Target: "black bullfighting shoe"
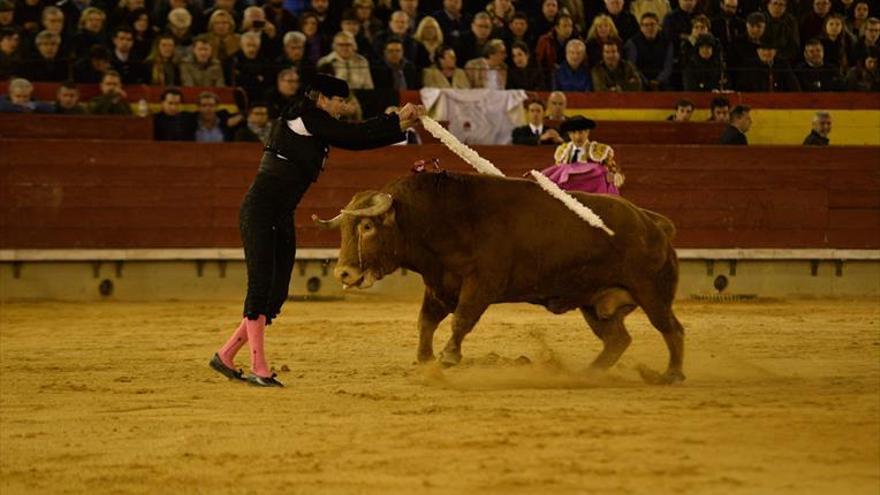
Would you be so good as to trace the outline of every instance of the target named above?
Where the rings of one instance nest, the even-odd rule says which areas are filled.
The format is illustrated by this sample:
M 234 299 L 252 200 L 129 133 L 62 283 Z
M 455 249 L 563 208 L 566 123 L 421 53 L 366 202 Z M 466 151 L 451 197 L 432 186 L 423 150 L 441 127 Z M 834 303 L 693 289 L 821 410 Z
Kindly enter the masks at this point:
M 280 381 L 276 380 L 276 374 L 274 373 L 269 377 L 261 377 L 252 373 L 247 376 L 247 380 L 250 385 L 262 387 L 285 387 Z
M 216 352 L 209 363 L 210 367 L 231 380 L 237 380 L 244 381 L 245 379 L 241 370 L 236 370 L 225 365 Z

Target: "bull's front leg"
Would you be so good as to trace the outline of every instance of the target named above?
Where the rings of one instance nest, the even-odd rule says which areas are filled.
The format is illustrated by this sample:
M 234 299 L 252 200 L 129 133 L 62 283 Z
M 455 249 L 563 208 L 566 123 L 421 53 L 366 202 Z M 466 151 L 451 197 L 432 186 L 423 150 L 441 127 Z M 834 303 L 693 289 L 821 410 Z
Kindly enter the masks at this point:
M 458 304 L 453 314 L 452 335 L 442 352 L 440 361 L 443 366 L 453 366 L 458 364 L 462 359 L 461 346 L 463 340 L 476 324 L 489 305 L 489 301 L 485 297 L 485 291 L 479 291 L 477 280 L 465 280 L 458 298 Z
M 418 322 L 419 330 L 419 343 L 417 356 L 418 362 L 426 362 L 434 359 L 433 348 L 433 340 L 434 334 L 437 328 L 442 321 L 450 312 L 450 308 L 439 299 L 436 296 L 433 290 L 426 286 Z

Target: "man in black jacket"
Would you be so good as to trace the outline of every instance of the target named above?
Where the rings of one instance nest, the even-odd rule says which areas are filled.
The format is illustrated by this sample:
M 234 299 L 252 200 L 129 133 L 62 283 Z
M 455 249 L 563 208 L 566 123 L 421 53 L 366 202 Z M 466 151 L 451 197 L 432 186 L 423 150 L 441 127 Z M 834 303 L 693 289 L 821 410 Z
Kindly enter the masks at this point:
M 261 102 L 253 102 L 248 111 L 246 124 L 242 126 L 235 132 L 233 141 L 240 142 L 260 142 L 265 143 L 269 136 L 272 127 L 269 119 L 267 103 Z
M 831 131 L 832 123 L 830 114 L 824 111 L 816 112 L 812 120 L 812 130 L 806 137 L 803 142 L 803 145 L 823 146 L 827 146 L 831 141 L 827 138 Z
M 644 78 L 643 82 L 646 89 L 654 90 L 667 88 L 672 74 L 674 53 L 672 44 L 659 29 L 659 20 L 657 15 L 651 11 L 642 15 L 640 22 L 640 32 L 628 40 L 624 46 L 625 59 L 634 64 Z
M 35 42 L 37 50 L 33 57 L 25 64 L 25 70 L 29 80 L 43 82 L 62 82 L 70 78 L 70 69 L 66 54 L 59 53 L 61 38 L 58 34 L 47 31 L 42 31 L 36 37 Z
M 403 131 L 415 123 L 425 113 L 423 107 L 408 104 L 397 113 L 383 114 L 358 125 L 338 121 L 350 93 L 346 81 L 319 73 L 307 95 L 285 109 L 275 123 L 265 146 L 258 172 L 243 201 L 240 212 L 240 227 L 247 269 L 248 289 L 241 323 L 223 347 L 209 361 L 212 368 L 230 379 L 244 380 L 243 373 L 234 368 L 234 355 L 247 342 L 250 348 L 251 372 L 245 379 L 254 386 L 273 387 L 283 386 L 271 372 L 264 355 L 263 344 L 265 327 L 279 314 L 287 296 L 295 255 L 294 211 L 304 194 L 321 173 L 331 145 L 354 150 L 378 148 L 407 139 Z
M 459 38 L 466 33 L 470 24 L 470 19 L 468 15 L 462 12 L 462 0 L 443 0 L 443 9 L 438 10 L 431 14 L 438 22 L 444 34 L 445 43 L 451 46 L 457 46 Z
M 734 40 L 730 50 L 726 55 L 727 64 L 733 74 L 736 76 L 743 72 L 752 61 L 757 58 L 757 47 L 760 45 L 766 29 L 766 17 L 764 13 L 760 12 L 754 12 L 749 14 L 746 20 L 746 31 L 744 36 L 738 39 Z
M 725 128 L 719 139 L 719 144 L 726 145 L 748 145 L 746 134 L 750 128 L 752 123 L 750 115 L 750 107 L 742 105 L 737 105 L 730 113 L 730 122 Z
M 777 51 L 776 46 L 764 41 L 758 48 L 757 52 L 758 58 L 750 63 L 745 71 L 737 81 L 737 87 L 738 91 L 757 92 L 785 92 L 800 91 L 800 85 L 787 61 L 777 57 Z
M 54 104 L 54 113 L 66 115 L 81 115 L 86 113 L 84 106 L 80 104 L 79 100 L 80 94 L 78 89 L 75 83 L 71 81 L 64 81 L 59 87 L 56 93 L 56 98 Z
M 154 124 L 154 140 L 159 141 L 193 141 L 195 136 L 196 120 L 192 114 L 180 111 L 183 97 L 181 90 L 174 88 L 166 88 L 161 95 L 161 111 L 153 116 Z
M 795 73 L 799 81 L 802 90 L 807 92 L 840 91 L 843 85 L 839 68 L 832 66 L 824 61 L 824 47 L 819 39 L 813 38 L 806 43 L 804 51 L 804 61 L 800 62 L 795 68 Z
M 132 27 L 124 26 L 120 26 L 115 28 L 112 40 L 114 49 L 112 53 L 111 65 L 115 71 L 119 73 L 124 84 L 134 84 L 143 83 L 145 79 L 144 67 L 139 61 L 135 60 L 132 51 L 134 39 Z
M 564 142 L 558 131 L 551 127 L 544 127 L 544 121 L 545 108 L 543 103 L 539 100 L 529 100 L 525 103 L 528 123 L 529 124 L 515 128 L 512 132 L 512 140 L 513 144 L 522 145 L 537 145 L 542 144 L 549 145 L 560 144 Z
M 738 15 L 738 0 L 720 0 L 720 11 L 718 15 L 711 20 L 711 32 L 719 41 L 725 53 L 730 53 L 736 40 L 743 38 L 747 36 L 746 27 L 746 21 Z
M 404 57 L 404 48 L 403 41 L 395 36 L 386 40 L 383 50 L 382 60 L 371 67 L 372 78 L 375 88 L 373 97 L 376 101 L 370 114 L 376 114 L 389 106 L 397 106 L 399 102 L 399 95 L 401 90 L 416 90 L 421 89 L 419 72 L 413 64 Z

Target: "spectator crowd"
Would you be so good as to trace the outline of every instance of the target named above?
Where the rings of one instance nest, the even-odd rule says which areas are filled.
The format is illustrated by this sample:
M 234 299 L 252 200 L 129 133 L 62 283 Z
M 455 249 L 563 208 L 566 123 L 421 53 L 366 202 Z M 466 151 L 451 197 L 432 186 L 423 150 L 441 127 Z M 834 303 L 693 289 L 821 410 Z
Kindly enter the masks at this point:
M 272 118 L 320 71 L 345 79 L 353 91 L 348 117 L 354 119 L 377 114 L 398 103 L 398 91 L 426 87 L 516 89 L 571 92 L 596 91 L 877 91 L 880 87 L 878 67 L 880 28 L 878 0 L 491 0 L 269 0 L 0 0 L 0 80 L 14 81 L 0 106 L 28 111 L 49 111 L 34 103 L 20 104 L 30 82 L 62 82 L 54 110 L 73 114 L 83 107 L 68 104 L 78 83 L 101 84 L 101 95 L 85 108 L 96 113 L 126 113 L 125 85 L 143 84 L 168 88 L 162 96 L 162 116 L 175 122 L 174 101 L 183 95 L 174 87 L 234 87 L 240 89 L 248 116 L 202 113 L 202 105 L 217 104 L 217 96 L 207 90 L 191 103 L 200 108 L 170 128 L 202 129 L 204 139 L 233 138 L 243 128 L 261 137 L 259 120 Z M 220 131 L 210 130 L 216 117 Z

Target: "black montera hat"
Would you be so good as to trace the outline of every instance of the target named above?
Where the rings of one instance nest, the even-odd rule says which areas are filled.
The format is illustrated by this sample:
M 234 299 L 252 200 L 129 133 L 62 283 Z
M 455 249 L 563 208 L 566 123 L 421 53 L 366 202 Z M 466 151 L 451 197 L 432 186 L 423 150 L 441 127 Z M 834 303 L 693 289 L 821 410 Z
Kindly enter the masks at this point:
M 311 89 L 319 92 L 327 97 L 331 97 L 336 96 L 346 98 L 349 96 L 349 87 L 346 81 L 330 75 L 324 74 L 317 74 L 314 78 Z
M 762 41 L 758 44 L 757 48 L 762 49 L 778 49 L 778 47 L 772 41 L 768 41 L 764 40 L 766 41 Z
M 564 121 L 561 125 L 560 129 L 564 134 L 572 131 L 587 130 L 594 129 L 596 126 L 596 122 L 588 118 L 579 115 Z

